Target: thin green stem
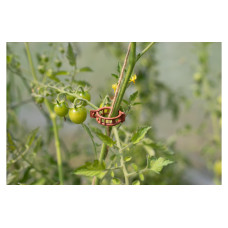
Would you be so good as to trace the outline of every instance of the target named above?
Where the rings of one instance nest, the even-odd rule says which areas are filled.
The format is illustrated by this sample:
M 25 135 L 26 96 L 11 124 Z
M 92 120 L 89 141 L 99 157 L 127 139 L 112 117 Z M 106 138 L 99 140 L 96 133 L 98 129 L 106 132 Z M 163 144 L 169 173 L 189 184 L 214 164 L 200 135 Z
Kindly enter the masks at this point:
M 154 45 L 155 42 L 151 42 L 142 52 L 138 54 L 136 58 L 136 62 L 140 59 L 142 55 L 143 55 L 150 49 L 152 45 Z
M 149 170 L 147 169 L 149 168 L 145 168 L 142 170 L 139 171 L 141 172 L 136 172 L 128 173 L 127 176 L 129 177 L 134 175 L 138 175 L 139 173 L 143 173 Z
M 46 98 L 45 100 L 45 104 L 48 109 L 49 113 L 50 113 L 50 117 L 52 121 L 54 134 L 55 142 L 56 151 L 57 161 L 59 177 L 60 185 L 63 185 L 63 179 L 62 164 L 62 160 L 60 147 L 60 143 L 59 138 L 58 129 L 56 121 L 56 115 L 51 109 L 49 102 L 48 102 Z
M 34 81 L 37 81 L 37 77 L 35 69 L 33 63 L 30 50 L 29 47 L 29 43 L 26 42 L 25 45 L 27 55 L 29 63 L 33 78 L 34 78 Z
M 113 127 L 113 131 L 117 142 L 117 146 L 119 149 L 120 157 L 121 165 L 123 172 L 125 180 L 125 184 L 128 185 L 129 185 L 128 173 L 126 168 L 123 155 L 120 141 L 118 132 L 116 128 L 117 127 Z
M 103 143 L 101 149 L 99 160 L 99 162 L 103 162 L 104 158 L 105 156 L 106 158 L 107 146 L 107 145 Z M 93 180 L 93 184 L 97 185 L 101 183 L 100 182 L 98 178 L 94 177 Z
M 130 143 L 129 144 L 120 149 L 120 151 L 122 151 L 129 147 L 133 145 L 134 144 Z
M 88 134 L 92 142 L 94 149 L 94 151 L 95 159 L 99 158 L 98 157 L 96 147 L 96 145 L 93 139 L 93 137 L 89 129 L 86 125 L 86 124 L 83 123 L 81 124 L 84 129 Z

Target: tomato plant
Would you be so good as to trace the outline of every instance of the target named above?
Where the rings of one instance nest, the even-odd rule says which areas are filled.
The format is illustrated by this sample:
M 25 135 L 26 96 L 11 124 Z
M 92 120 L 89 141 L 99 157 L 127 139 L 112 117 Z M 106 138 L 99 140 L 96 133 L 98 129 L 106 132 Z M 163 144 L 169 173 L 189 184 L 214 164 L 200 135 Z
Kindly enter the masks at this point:
M 94 72 L 90 67 L 79 64 L 78 60 L 80 56 L 76 54 L 77 44 L 50 43 L 43 53 L 33 51 L 33 45 L 28 43 L 24 45 L 27 57 L 29 68 L 25 70 L 25 64 L 8 46 L 7 57 L 7 69 L 10 79 L 7 84 L 7 112 L 8 116 L 7 125 L 7 133 L 8 151 L 7 155 L 8 179 L 8 184 L 127 184 L 137 185 L 142 184 L 178 184 L 183 183 L 183 174 L 186 167 L 191 167 L 189 159 L 180 154 L 176 146 L 178 138 L 185 136 L 196 130 L 188 124 L 178 130 L 164 140 L 159 137 L 154 122 L 159 116 L 171 113 L 172 121 L 176 121 L 184 108 L 188 109 L 191 105 L 184 92 L 173 89 L 158 77 L 156 54 L 156 49 L 159 44 L 153 43 L 102 43 L 97 46 L 114 56 L 117 66 L 115 72 L 109 72 L 110 77 L 104 87 L 96 78 L 87 80 L 83 78 Z M 211 44 L 202 44 L 199 49 L 197 70 L 192 76 L 194 86 L 193 92 L 197 99 L 202 99 L 206 105 L 205 118 L 209 115 L 212 121 L 213 135 L 210 141 L 202 147 L 202 154 L 208 162 L 208 169 L 214 172 L 216 184 L 221 179 L 221 156 L 218 155 L 221 147 L 220 123 L 221 119 L 221 95 L 218 88 L 220 74 L 215 81 L 209 78 L 208 48 Z M 43 125 L 38 124 L 37 128 L 29 132 L 17 118 L 17 108 L 33 101 L 37 111 L 45 118 L 45 130 L 41 129 Z M 104 117 L 116 117 L 120 109 L 126 116 L 125 121 L 111 127 L 98 124 L 95 119 L 87 117 L 87 113 L 103 107 L 110 107 L 110 111 L 104 110 Z M 26 91 L 26 99 L 22 98 L 17 87 L 17 79 L 22 85 L 22 89 Z M 71 133 L 64 137 L 68 126 L 72 129 Z M 55 144 L 55 157 L 49 149 Z M 203 125 L 197 131 L 207 131 Z M 212 102 L 215 96 L 217 102 Z M 37 124 L 34 117 L 33 124 Z M 66 117 L 65 121 L 60 117 Z M 112 119 L 106 122 L 111 123 Z

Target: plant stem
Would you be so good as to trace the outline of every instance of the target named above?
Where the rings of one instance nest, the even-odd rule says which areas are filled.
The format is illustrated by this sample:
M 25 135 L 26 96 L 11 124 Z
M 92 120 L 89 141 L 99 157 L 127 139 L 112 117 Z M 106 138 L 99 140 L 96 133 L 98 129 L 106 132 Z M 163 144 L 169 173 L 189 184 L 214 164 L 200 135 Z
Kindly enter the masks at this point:
M 136 62 L 139 60 L 139 57 L 140 59 L 142 55 L 144 55 L 155 42 L 151 42 L 142 52 L 137 55 Z
M 29 47 L 29 45 L 26 41 L 25 46 L 26 50 L 29 63 L 33 78 L 34 78 L 34 81 L 37 81 L 37 77 L 36 73 L 32 60 L 31 53 Z
M 54 134 L 55 142 L 56 151 L 57 161 L 59 177 L 60 185 L 63 185 L 63 180 L 62 163 L 61 152 L 60 147 L 60 143 L 59 138 L 58 129 L 56 121 L 56 115 L 51 109 L 49 102 L 48 102 L 46 98 L 45 100 L 45 104 L 48 109 L 49 113 L 50 113 L 50 117 L 52 121 Z
M 154 43 L 149 44 L 138 56 L 136 59 L 136 43 L 134 42 L 131 43 L 131 48 L 129 56 L 129 62 L 128 69 L 124 78 L 123 81 L 120 86 L 120 90 L 117 96 L 114 105 L 113 103 L 113 108 L 112 117 L 116 115 L 119 110 L 121 103 L 129 82 L 132 72 L 134 68 L 135 64 L 142 55 L 146 53 L 153 44 Z M 99 161 L 101 162 L 106 159 L 107 154 L 107 150 L 108 146 L 107 145 L 103 143 L 102 146 L 100 154 L 100 158 Z M 94 177 L 93 179 L 93 183 L 98 184 L 99 184 L 99 179 Z M 110 134 L 110 131 L 107 131 L 107 135 Z M 127 181 L 125 179 L 125 181 L 127 185 Z M 126 171 L 125 169 L 124 173 Z
M 137 43 L 133 42 L 131 44 L 131 49 L 130 53 L 129 64 L 128 69 L 124 78 L 124 80 L 121 85 L 120 90 L 116 99 L 116 101 L 113 108 L 113 115 L 111 116 L 115 116 L 117 113 L 119 109 L 125 92 L 130 78 L 135 65 L 136 53 L 136 44 Z
M 81 124 L 84 129 L 88 134 L 92 142 L 94 149 L 95 160 L 96 159 L 98 159 L 98 157 L 95 143 L 93 139 L 92 133 L 91 135 L 89 128 L 86 126 L 87 125 L 83 123 Z
M 124 62 L 120 75 L 118 82 L 118 83 L 115 93 L 111 107 L 110 113 L 109 113 L 108 117 L 112 117 L 111 116 L 113 112 L 114 105 L 115 105 L 118 94 L 120 87 L 123 77 L 125 68 L 127 63 L 128 58 L 131 46 L 131 42 L 128 47 L 128 49 Z
M 123 155 L 121 146 L 118 132 L 116 128 L 117 127 L 113 127 L 113 131 L 117 142 L 117 146 L 119 149 L 119 151 L 121 159 L 121 165 L 123 172 L 125 180 L 125 184 L 128 185 L 129 185 L 128 173 L 126 168 Z
M 58 129 L 56 121 L 56 115 L 51 109 L 49 102 L 45 98 L 45 104 L 49 112 L 49 115 L 51 119 L 53 126 L 55 141 L 56 150 L 57 162 L 59 177 L 60 185 L 64 184 L 63 183 L 62 163 L 61 152 L 60 148 L 60 144 L 58 132 Z M 37 77 L 33 63 L 30 50 L 29 48 L 29 44 L 27 43 L 25 43 L 26 50 L 29 63 L 32 73 L 34 81 L 37 82 L 38 82 Z
M 107 152 L 106 154 L 107 150 L 107 145 L 103 143 L 101 149 L 99 160 L 99 162 L 102 162 L 106 156 Z M 94 177 L 92 183 L 93 184 L 98 185 L 100 181 L 99 180 L 98 178 Z

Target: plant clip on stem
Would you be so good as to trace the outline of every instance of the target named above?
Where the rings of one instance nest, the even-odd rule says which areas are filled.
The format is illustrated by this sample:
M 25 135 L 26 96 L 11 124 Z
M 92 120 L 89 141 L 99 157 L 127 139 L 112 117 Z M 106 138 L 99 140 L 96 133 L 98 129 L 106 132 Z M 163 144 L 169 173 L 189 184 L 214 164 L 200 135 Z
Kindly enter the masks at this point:
M 125 113 L 119 110 L 119 112 L 117 116 L 115 117 L 105 117 L 110 113 L 111 107 L 103 107 L 96 110 L 91 110 L 90 113 L 90 117 L 92 118 L 96 118 L 97 123 L 98 123 L 104 126 L 114 126 L 125 121 Z

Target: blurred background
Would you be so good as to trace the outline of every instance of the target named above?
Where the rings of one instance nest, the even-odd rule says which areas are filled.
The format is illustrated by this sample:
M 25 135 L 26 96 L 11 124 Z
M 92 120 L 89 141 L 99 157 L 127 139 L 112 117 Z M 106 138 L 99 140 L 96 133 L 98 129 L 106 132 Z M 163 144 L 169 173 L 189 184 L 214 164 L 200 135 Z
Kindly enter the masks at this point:
M 140 105 L 136 105 L 124 124 L 131 130 L 143 125 L 153 126 L 149 137 L 167 146 L 175 164 L 167 168 L 159 175 L 148 175 L 142 184 L 221 184 L 221 43 L 170 43 L 156 43 L 140 60 L 137 64 L 134 72 L 138 76 L 135 85 L 128 88 L 125 96 L 129 96 L 136 87 L 139 91 L 139 99 Z M 29 82 L 26 78 L 33 80 L 26 55 L 24 43 L 7 43 L 7 128 L 8 138 L 7 146 L 7 184 L 56 184 L 58 173 L 56 165 L 55 148 L 50 121 L 45 116 L 45 107 L 36 104 L 31 96 L 31 92 L 28 88 Z M 92 102 L 99 106 L 102 97 L 106 94 L 113 96 L 112 84 L 118 81 L 112 74 L 116 74 L 118 62 L 122 63 L 129 43 L 71 43 L 77 54 L 77 66 L 82 67 L 89 66 L 93 72 L 84 72 L 77 75 L 77 81 L 86 81 L 92 97 Z M 71 174 L 75 168 L 82 165 L 87 161 L 93 159 L 92 144 L 80 125 L 75 125 L 67 121 L 59 120 L 59 132 L 63 157 L 65 184 L 89 184 L 88 180 Z M 68 71 L 72 70 L 65 56 L 68 43 L 30 43 L 30 48 L 37 73 L 41 78 L 39 56 L 48 56 L 48 69 L 56 70 L 56 62 L 61 61 L 61 70 Z M 28 133 L 39 127 L 36 137 L 36 143 L 29 153 L 23 147 Z M 137 146 L 133 149 L 136 159 L 140 164 L 140 152 Z M 137 43 L 137 54 L 145 47 L 148 43 Z M 87 118 L 86 125 L 95 124 L 92 119 Z M 66 74 L 58 77 L 60 81 L 67 79 Z M 17 149 L 20 156 L 14 154 Z

